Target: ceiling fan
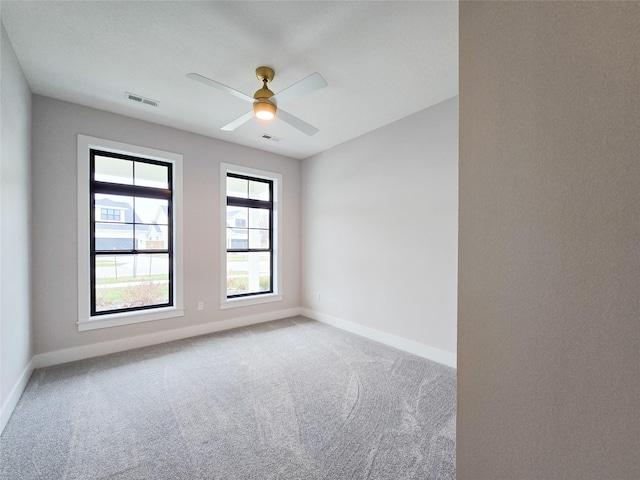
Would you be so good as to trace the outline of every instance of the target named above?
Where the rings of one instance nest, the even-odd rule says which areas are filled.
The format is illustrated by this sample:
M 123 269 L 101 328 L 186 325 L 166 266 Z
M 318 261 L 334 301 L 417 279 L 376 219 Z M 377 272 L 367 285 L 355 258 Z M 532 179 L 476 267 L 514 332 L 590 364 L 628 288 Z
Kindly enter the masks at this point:
M 264 85 L 252 97 L 220 83 L 196 73 L 189 73 L 187 77 L 230 94 L 253 104 L 253 110 L 245 114 L 220 128 L 226 131 L 232 131 L 248 121 L 254 116 L 263 121 L 269 121 L 277 117 L 304 133 L 310 136 L 318 132 L 317 128 L 282 110 L 278 105 L 291 101 L 327 86 L 325 79 L 319 73 L 314 73 L 275 94 L 266 85 L 273 80 L 275 73 L 273 69 L 265 66 L 256 68 L 256 76 Z

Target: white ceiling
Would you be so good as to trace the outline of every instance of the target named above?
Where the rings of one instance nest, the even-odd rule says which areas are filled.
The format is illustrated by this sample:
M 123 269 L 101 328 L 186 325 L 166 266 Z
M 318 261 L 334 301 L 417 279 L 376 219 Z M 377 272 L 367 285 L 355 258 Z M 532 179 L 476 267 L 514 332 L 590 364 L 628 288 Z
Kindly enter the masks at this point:
M 137 118 L 296 158 L 306 158 L 454 96 L 458 94 L 458 4 L 454 1 L 287 2 L 79 1 L 2 1 L 0 14 L 33 93 L 39 94 Z M 250 110 L 250 104 L 185 77 L 193 71 L 252 96 L 261 85 L 253 73 L 260 64 L 272 67 L 277 73 L 270 87 L 275 93 L 317 71 L 327 80 L 329 86 L 281 107 L 321 130 L 311 138 L 278 119 L 266 124 L 253 119 L 232 132 L 220 131 L 220 127 Z M 125 91 L 160 101 L 157 109 L 125 99 Z M 265 133 L 282 139 L 278 142 L 261 138 Z

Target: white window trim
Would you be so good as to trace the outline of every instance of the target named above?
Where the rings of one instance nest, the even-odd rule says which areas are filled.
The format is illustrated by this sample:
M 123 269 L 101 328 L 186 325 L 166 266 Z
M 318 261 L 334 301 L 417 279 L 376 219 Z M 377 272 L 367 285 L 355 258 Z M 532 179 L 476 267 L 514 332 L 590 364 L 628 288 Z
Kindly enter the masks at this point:
M 281 232 L 282 224 L 281 214 L 282 196 L 282 174 L 242 166 L 225 163 L 221 163 L 220 178 L 221 232 L 221 276 L 220 309 L 225 309 L 255 305 L 283 300 L 282 287 L 282 236 Z M 226 218 L 227 190 L 226 183 L 227 173 L 235 173 L 273 181 L 273 242 L 274 246 L 273 253 L 273 280 L 274 278 L 273 293 L 258 294 L 246 297 L 232 298 L 227 298 L 227 277 Z
M 182 155 L 174 153 L 82 135 L 78 135 L 77 142 L 78 172 L 78 212 L 77 216 L 78 232 L 78 331 L 84 331 L 178 317 L 184 316 L 183 289 L 182 206 Z M 117 153 L 131 155 L 173 163 L 173 196 L 174 218 L 173 241 L 173 272 L 174 276 L 173 289 L 174 306 L 162 307 L 156 309 L 91 316 L 90 299 L 90 202 L 89 193 L 90 176 L 89 153 L 91 148 Z

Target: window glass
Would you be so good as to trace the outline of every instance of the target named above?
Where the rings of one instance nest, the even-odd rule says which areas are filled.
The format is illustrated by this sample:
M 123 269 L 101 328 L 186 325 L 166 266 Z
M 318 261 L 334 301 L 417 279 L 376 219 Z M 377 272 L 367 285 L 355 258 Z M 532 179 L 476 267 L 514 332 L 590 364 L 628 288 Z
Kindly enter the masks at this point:
M 136 223 L 155 224 L 167 225 L 168 219 L 168 208 L 169 204 L 168 200 L 162 199 L 139 197 L 135 197 L 135 203 Z
M 227 177 L 227 196 L 231 197 L 244 198 L 248 198 L 248 180 L 234 177 Z
M 169 184 L 168 179 L 168 174 L 169 170 L 167 166 L 148 163 L 135 162 L 135 185 L 167 189 Z
M 247 227 L 248 207 L 243 207 L 227 205 L 227 219 L 226 226 L 231 227 Z
M 247 249 L 248 247 L 249 229 L 231 228 L 227 228 L 227 243 L 229 249 Z
M 95 157 L 95 162 L 94 179 L 97 181 L 131 185 L 133 184 L 133 162 L 130 160 L 116 158 L 97 155 Z
M 167 304 L 169 297 L 169 254 L 143 254 L 137 255 L 115 254 L 100 254 L 95 256 L 94 265 L 96 280 L 95 311 L 102 312 Z
M 111 251 L 132 250 L 135 248 L 134 235 L 134 227 L 130 224 L 126 224 L 110 222 L 111 223 L 96 222 L 94 231 L 95 235 L 95 249 L 97 252 L 102 251 Z
M 95 196 L 95 207 L 100 211 L 96 215 L 96 219 L 103 220 L 109 220 L 132 223 L 133 221 L 133 197 L 121 195 L 96 193 Z M 115 218 L 105 218 L 104 217 L 110 215 L 114 217 Z M 113 213 L 117 210 L 118 214 Z M 116 215 L 120 218 L 115 219 Z
M 227 253 L 227 296 L 239 296 L 249 294 L 263 293 L 272 291 L 271 284 L 271 252 L 246 252 L 242 253 Z
M 167 250 L 169 246 L 168 236 L 169 238 L 169 229 L 168 225 L 157 225 L 136 225 L 135 228 L 136 241 L 138 250 Z
M 260 228 L 269 229 L 270 227 L 269 223 L 270 211 L 269 209 L 265 209 L 251 208 L 249 211 L 249 228 Z
M 255 229 L 251 229 L 249 232 L 249 249 L 262 249 L 269 248 L 269 230 Z
M 249 198 L 259 200 L 263 200 L 267 201 L 270 200 L 269 183 L 261 181 L 249 181 Z

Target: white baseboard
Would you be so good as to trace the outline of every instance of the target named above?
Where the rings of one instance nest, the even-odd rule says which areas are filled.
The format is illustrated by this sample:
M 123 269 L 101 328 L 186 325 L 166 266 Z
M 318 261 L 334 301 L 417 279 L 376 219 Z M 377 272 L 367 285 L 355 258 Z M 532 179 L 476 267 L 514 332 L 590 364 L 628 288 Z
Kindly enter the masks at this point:
M 27 365 L 20 376 L 18 380 L 12 389 L 4 403 L 0 408 L 0 434 L 1 434 L 9 420 L 34 370 L 33 358 Z
M 301 308 L 301 314 L 307 317 L 341 329 L 387 345 L 422 357 L 445 365 L 453 368 L 457 368 L 457 358 L 456 354 L 452 353 L 410 340 L 352 322 L 330 315 L 314 311 L 306 308 Z
M 139 336 L 77 347 L 34 355 L 33 360 L 33 368 L 41 368 L 84 359 L 168 342 L 226 330 L 285 318 L 302 314 L 300 307 L 291 309 L 282 310 L 209 323 L 170 330 Z

